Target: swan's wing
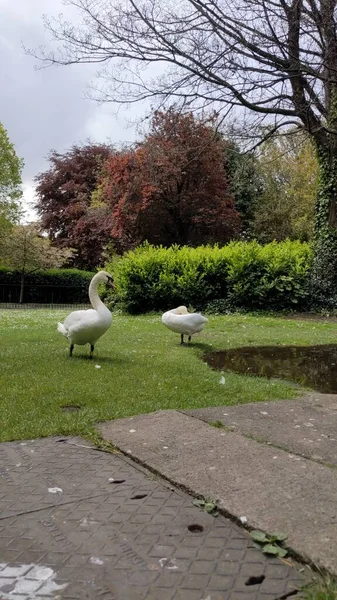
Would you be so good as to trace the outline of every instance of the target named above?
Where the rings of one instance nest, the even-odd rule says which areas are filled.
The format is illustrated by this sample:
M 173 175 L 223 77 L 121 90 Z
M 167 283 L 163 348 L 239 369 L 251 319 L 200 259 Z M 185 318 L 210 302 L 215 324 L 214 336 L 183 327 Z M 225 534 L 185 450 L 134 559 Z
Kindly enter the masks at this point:
M 190 331 L 191 333 L 201 331 L 204 325 L 204 324 L 208 322 L 208 319 L 197 313 L 193 313 L 186 315 L 182 315 L 182 317 L 181 321 L 184 325 L 186 327 L 186 331 Z
M 169 311 L 163 315 L 162 320 L 165 325 L 170 329 L 178 333 L 192 334 L 201 331 L 205 323 L 207 323 L 208 319 L 197 313 L 193 313 L 178 315 Z
M 82 310 L 74 311 L 68 315 L 64 322 L 65 329 L 69 331 L 70 328 L 79 327 L 83 324 L 88 324 L 94 322 L 97 317 L 97 312 L 93 309 L 89 309 L 87 310 Z
M 209 322 L 207 318 L 198 313 L 190 313 L 186 315 L 174 315 L 173 319 L 174 321 L 183 323 L 187 325 L 194 326 L 198 326 L 207 322 Z
M 198 322 L 201 323 L 207 323 L 208 321 L 208 319 L 199 313 L 194 313 L 190 315 L 194 317 L 198 317 Z

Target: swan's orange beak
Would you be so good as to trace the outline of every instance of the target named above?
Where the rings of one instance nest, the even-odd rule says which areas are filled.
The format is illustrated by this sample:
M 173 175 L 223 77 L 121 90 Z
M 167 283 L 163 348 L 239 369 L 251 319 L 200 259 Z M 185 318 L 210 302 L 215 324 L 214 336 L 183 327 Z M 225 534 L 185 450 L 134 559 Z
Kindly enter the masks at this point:
M 108 285 L 113 288 L 115 288 L 115 286 L 114 282 L 112 278 L 109 278 L 108 281 Z

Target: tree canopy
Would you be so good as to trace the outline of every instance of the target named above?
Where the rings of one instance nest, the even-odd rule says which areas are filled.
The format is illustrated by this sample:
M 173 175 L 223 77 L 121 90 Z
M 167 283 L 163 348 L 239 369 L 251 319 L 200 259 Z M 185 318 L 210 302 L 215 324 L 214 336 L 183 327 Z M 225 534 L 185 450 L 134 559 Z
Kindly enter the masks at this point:
M 151 243 L 168 246 L 172 244 L 195 245 L 206 243 L 224 243 L 237 235 L 241 227 L 241 220 L 229 191 L 225 166 L 225 144 L 217 134 L 209 120 L 197 119 L 191 113 L 185 114 L 171 109 L 166 112 L 158 111 L 154 114 L 149 133 L 136 149 L 115 155 L 106 161 L 100 188 L 100 200 L 109 207 L 112 213 L 112 224 L 111 237 L 116 247 L 121 251 L 134 247 L 146 240 Z
M 7 132 L 1 122 L 0 125 L 0 226 L 4 227 L 6 223 L 14 223 L 18 221 L 21 213 L 21 202 L 22 190 L 21 186 L 22 182 L 21 175 L 23 167 L 23 160 L 17 156 L 14 146 L 10 141 Z
M 52 246 L 50 240 L 41 234 L 39 225 L 35 223 L 14 226 L 10 233 L 0 245 L 0 260 L 3 265 L 25 274 L 33 272 L 39 269 L 55 268 L 63 266 L 73 256 L 73 250 L 66 248 L 62 249 Z
M 76 266 L 91 268 L 99 264 L 104 246 L 109 238 L 109 227 L 107 223 L 104 208 L 97 210 L 91 206 L 93 193 L 97 187 L 101 169 L 104 162 L 113 152 L 112 147 L 104 144 L 88 143 L 84 145 L 73 145 L 67 153 L 61 154 L 53 150 L 49 155 L 50 168 L 36 176 L 36 208 L 41 220 L 41 228 L 47 231 L 53 244 L 59 247 L 74 247 L 77 251 L 75 262 Z M 96 235 L 91 234 L 89 230 L 94 230 Z
M 92 269 L 102 263 L 104 256 L 104 249 L 108 244 L 120 253 L 146 240 L 152 243 L 167 245 L 175 243 L 193 245 L 210 242 L 224 243 L 237 235 L 241 227 L 240 216 L 234 205 L 234 199 L 227 180 L 227 144 L 216 128 L 216 117 L 196 118 L 192 113 L 184 114 L 172 108 L 167 111 L 156 112 L 150 122 L 149 131 L 135 147 L 117 152 L 109 146 L 93 144 L 74 146 L 63 155 L 52 151 L 49 156 L 50 165 L 48 170 L 36 177 L 37 210 L 41 218 L 41 228 L 47 231 L 52 243 L 58 247 L 76 248 L 75 265 Z M 232 164 L 231 172 L 234 183 L 235 169 Z
M 273 240 L 296 239 L 303 241 L 312 240 L 314 229 L 314 209 L 318 183 L 318 164 L 313 145 L 308 136 L 278 136 L 274 139 L 266 141 L 260 148 L 258 166 L 262 189 L 258 199 L 254 206 L 250 230 L 251 234 L 264 244 Z

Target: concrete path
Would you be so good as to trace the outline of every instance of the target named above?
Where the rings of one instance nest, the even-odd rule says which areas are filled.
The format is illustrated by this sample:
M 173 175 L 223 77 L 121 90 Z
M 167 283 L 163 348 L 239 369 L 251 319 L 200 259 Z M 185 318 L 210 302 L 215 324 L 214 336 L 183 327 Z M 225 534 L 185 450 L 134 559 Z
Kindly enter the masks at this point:
M 230 428 L 234 431 L 267 443 L 271 445 L 278 446 L 292 453 L 298 454 L 310 459 L 337 466 L 337 395 L 312 393 L 295 401 L 278 401 L 248 404 L 233 407 L 215 407 L 183 412 L 210 423 L 220 422 L 226 427 Z
M 82 439 L 51 439 L 0 444 L 0 600 L 281 600 L 295 592 L 303 577 L 285 561 L 266 558 L 259 549 L 254 548 L 249 537 L 244 531 L 222 516 L 216 518 L 193 506 L 191 497 L 140 467 L 124 456 L 97 451 Z M 179 419 L 192 419 L 178 414 Z M 213 430 L 201 422 L 202 427 Z
M 177 484 L 217 503 L 228 514 L 246 520 L 249 527 L 261 529 L 267 532 L 282 531 L 289 535 L 289 546 L 304 558 L 337 574 L 337 469 L 329 467 L 327 463 L 336 463 L 336 445 L 332 434 L 337 436 L 335 398 L 316 395 L 304 401 L 287 401 L 194 411 L 192 415 L 174 411 L 164 411 L 106 423 L 99 427 L 104 438 Z M 213 427 L 198 419 L 196 414 L 211 421 L 222 420 L 226 425 L 236 427 L 235 431 Z M 258 437 L 259 441 L 246 437 L 246 433 Z M 311 458 L 301 457 L 302 453 Z

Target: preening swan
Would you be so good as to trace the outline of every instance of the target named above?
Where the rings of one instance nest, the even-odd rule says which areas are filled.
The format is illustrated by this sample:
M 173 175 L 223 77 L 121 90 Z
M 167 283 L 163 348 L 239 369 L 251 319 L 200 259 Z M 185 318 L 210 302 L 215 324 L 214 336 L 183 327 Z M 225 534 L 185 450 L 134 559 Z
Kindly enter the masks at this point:
M 93 309 L 74 311 L 70 313 L 63 323 L 58 323 L 57 330 L 65 336 L 70 341 L 70 349 L 69 354 L 71 357 L 75 345 L 81 345 L 90 344 L 90 353 L 89 357 L 92 358 L 96 341 L 110 328 L 112 320 L 112 316 L 110 311 L 100 299 L 98 293 L 98 285 L 101 283 L 107 283 L 113 286 L 113 279 L 110 274 L 104 271 L 99 271 L 92 279 L 89 286 L 89 298 Z
M 201 331 L 208 320 L 207 318 L 198 313 L 188 313 L 186 306 L 182 306 L 165 312 L 162 316 L 162 320 L 163 324 L 173 331 L 181 334 L 181 344 L 184 344 L 184 335 L 188 335 L 188 341 L 191 342 L 191 336 Z

